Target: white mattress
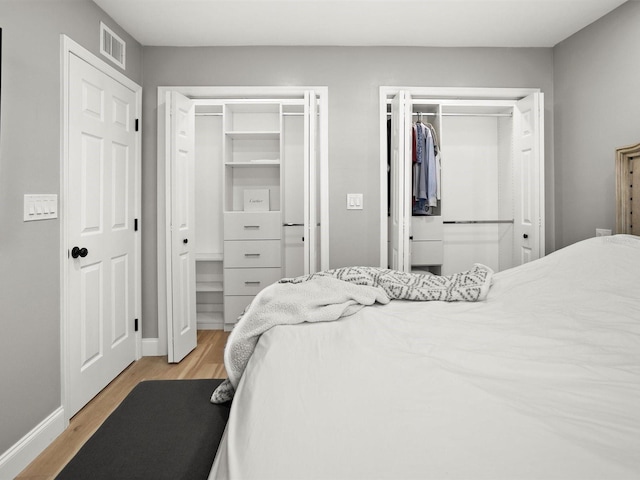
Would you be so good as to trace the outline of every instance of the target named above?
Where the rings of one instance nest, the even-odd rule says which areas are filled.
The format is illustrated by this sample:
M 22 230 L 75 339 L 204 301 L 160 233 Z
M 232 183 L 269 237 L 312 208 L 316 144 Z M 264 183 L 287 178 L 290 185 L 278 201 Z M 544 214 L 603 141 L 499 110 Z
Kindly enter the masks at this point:
M 636 479 L 640 478 L 640 238 L 620 235 L 586 240 L 526 265 L 496 274 L 486 302 L 466 303 L 392 301 L 389 305 L 366 307 L 351 317 L 328 323 L 275 327 L 262 336 L 236 391 L 226 431 L 211 472 L 211 479 Z

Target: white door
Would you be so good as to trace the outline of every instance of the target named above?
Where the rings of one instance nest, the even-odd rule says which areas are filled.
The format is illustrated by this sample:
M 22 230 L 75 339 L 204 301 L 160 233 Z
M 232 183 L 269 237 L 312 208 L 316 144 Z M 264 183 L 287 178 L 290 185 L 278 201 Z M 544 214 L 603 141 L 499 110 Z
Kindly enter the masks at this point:
M 136 93 L 73 54 L 69 54 L 68 127 L 68 146 L 66 210 L 68 217 L 65 221 L 68 254 L 65 294 L 68 316 L 68 387 L 66 413 L 70 418 L 136 358 L 135 312 L 136 308 L 136 274 L 137 264 L 135 223 L 137 168 L 137 135 L 135 131 Z
M 317 145 L 319 134 L 318 109 L 318 98 L 314 91 L 307 91 L 305 95 L 305 150 L 304 173 L 304 218 L 305 230 L 304 255 L 304 274 L 316 273 L 321 265 L 320 222 L 321 218 L 320 213 L 320 157 Z
M 172 293 L 172 301 L 168 323 L 168 362 L 177 363 L 197 346 L 195 259 L 194 251 L 195 239 L 194 229 L 195 217 L 195 165 L 194 161 L 195 127 L 195 106 L 191 100 L 173 90 L 170 103 L 171 203 L 171 271 L 170 278 Z
M 410 206 L 408 196 L 410 192 L 410 173 L 409 175 L 411 149 L 410 145 L 411 137 L 411 97 L 407 92 L 401 91 L 392 99 L 391 108 L 391 158 L 390 167 L 391 171 L 390 192 L 390 219 L 389 246 L 389 265 L 391 269 L 402 271 L 410 271 L 410 258 L 408 224 L 410 220 Z
M 283 226 L 282 231 L 283 253 L 283 263 L 282 276 L 287 277 L 294 277 L 302 275 L 306 272 L 305 254 L 307 250 L 304 239 L 306 235 L 305 226 L 305 185 L 303 181 L 306 169 L 306 120 L 304 112 L 286 112 L 282 118 L 282 162 L 281 166 L 282 176 L 282 201 L 281 205 Z
M 515 148 L 513 165 L 514 183 L 514 266 L 522 264 L 539 258 L 544 255 L 544 247 L 543 228 L 541 217 L 544 207 L 544 197 L 541 191 L 544 156 L 542 145 L 543 133 L 542 129 L 543 121 L 543 93 L 534 93 L 518 101 L 514 111 L 514 144 Z
M 321 155 L 318 147 L 320 122 L 318 120 L 318 97 L 314 91 L 305 91 L 304 96 L 304 110 L 302 115 L 283 115 L 283 186 L 283 221 L 284 277 L 293 277 L 316 272 L 321 268 L 321 180 L 320 167 Z

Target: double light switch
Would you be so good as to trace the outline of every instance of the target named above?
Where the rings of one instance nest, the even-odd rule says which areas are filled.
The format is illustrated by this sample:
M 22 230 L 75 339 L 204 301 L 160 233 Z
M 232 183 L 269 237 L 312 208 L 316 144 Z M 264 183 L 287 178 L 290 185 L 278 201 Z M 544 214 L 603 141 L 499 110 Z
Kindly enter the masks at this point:
M 347 194 L 347 209 L 363 209 L 363 194 Z

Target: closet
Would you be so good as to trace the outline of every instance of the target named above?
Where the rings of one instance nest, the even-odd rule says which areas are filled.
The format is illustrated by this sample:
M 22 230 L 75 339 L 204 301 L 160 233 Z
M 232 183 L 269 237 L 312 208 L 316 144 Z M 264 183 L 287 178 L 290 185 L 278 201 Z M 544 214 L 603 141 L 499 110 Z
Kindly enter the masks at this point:
M 406 271 L 424 271 L 445 275 L 466 270 L 476 263 L 483 263 L 498 271 L 527 262 L 544 255 L 543 93 L 530 89 L 414 88 L 380 87 L 381 169 L 386 182 L 383 197 L 385 217 L 381 219 L 381 266 Z M 430 195 L 431 205 L 428 211 L 415 207 L 421 200 L 416 196 L 413 130 L 427 124 L 436 141 L 437 165 L 438 199 Z
M 170 361 L 178 361 L 194 342 L 196 329 L 220 329 L 231 330 L 244 309 L 263 288 L 283 277 L 293 277 L 328 268 L 327 109 L 327 87 L 256 88 L 248 87 L 162 87 L 165 103 L 159 109 L 159 118 L 165 131 L 164 206 L 165 225 L 159 225 L 159 247 L 165 260 L 159 276 L 161 295 L 159 312 L 166 315 L 167 342 Z

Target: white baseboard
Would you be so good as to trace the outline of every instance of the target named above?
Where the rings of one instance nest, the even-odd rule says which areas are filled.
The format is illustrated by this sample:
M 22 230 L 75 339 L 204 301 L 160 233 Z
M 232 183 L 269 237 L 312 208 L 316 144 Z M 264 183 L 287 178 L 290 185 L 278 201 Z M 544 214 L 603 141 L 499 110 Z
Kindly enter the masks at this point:
M 48 447 L 55 438 L 63 432 L 65 428 L 64 411 L 62 405 L 52 413 L 14 445 L 0 456 L 0 480 L 9 480 L 14 478 L 32 462 L 44 449 Z
M 223 330 L 224 324 L 224 322 L 198 322 L 197 325 L 197 330 Z
M 159 343 L 159 338 L 142 338 L 142 356 L 160 356 L 167 355 L 166 348 L 161 349 Z

